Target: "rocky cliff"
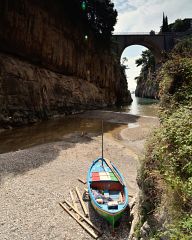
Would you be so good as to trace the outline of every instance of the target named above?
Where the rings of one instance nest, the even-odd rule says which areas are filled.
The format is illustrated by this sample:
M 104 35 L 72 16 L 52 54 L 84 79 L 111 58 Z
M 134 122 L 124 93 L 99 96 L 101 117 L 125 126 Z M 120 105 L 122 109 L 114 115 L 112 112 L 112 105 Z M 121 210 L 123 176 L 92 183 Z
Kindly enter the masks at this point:
M 140 75 L 136 78 L 137 80 L 137 86 L 135 91 L 135 95 L 138 97 L 152 98 L 156 99 L 158 98 L 159 80 L 156 79 L 157 71 L 159 67 L 159 63 L 158 65 L 153 54 L 150 50 L 144 50 L 142 53 L 140 58 L 136 60 L 136 62 L 137 66 L 141 66 L 141 68 Z
M 147 78 L 140 78 L 138 79 L 136 88 L 135 92 L 135 96 L 145 98 L 159 99 L 158 95 L 159 89 L 159 83 L 155 76 L 152 76 L 148 74 L 146 77 Z
M 127 102 L 131 101 L 127 89 L 121 87 L 125 85 L 125 79 L 121 77 L 119 63 L 110 52 L 110 50 L 99 46 L 94 38 L 93 34 L 86 29 L 81 19 L 71 19 L 67 13 L 67 9 L 63 9 L 61 1 L 44 0 L 40 1 L 32 0 L 2 0 L 0 3 L 0 119 L 1 125 L 6 126 L 7 124 L 16 125 L 35 121 L 44 118 L 59 114 L 66 114 L 83 109 L 101 107 L 114 104 L 122 100 Z M 83 38 L 88 32 L 88 39 Z

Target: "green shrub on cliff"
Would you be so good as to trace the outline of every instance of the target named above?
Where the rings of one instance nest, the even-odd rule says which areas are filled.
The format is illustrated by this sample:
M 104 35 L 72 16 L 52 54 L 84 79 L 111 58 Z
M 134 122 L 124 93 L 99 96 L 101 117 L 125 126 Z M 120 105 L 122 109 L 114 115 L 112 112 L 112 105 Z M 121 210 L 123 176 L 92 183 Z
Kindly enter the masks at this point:
M 192 58 L 186 57 L 182 57 L 182 58 L 174 55 L 174 57 L 166 62 L 163 66 L 160 73 L 161 77 L 160 77 L 162 80 L 160 84 L 160 92 L 159 92 L 161 100 L 161 105 L 165 112 L 167 112 L 171 113 L 181 105 L 187 105 L 191 103 L 192 101 Z
M 154 134 L 149 143 L 147 149 L 140 179 L 140 183 L 144 194 L 143 199 L 142 208 L 143 222 L 148 221 L 151 225 L 151 230 L 149 239 L 182 239 L 184 240 L 191 239 L 192 225 L 192 54 L 191 50 L 192 42 L 192 38 L 187 38 L 177 44 L 170 55 L 168 60 L 163 65 L 160 72 L 159 79 L 161 79 L 160 88 L 161 107 L 160 114 L 160 118 L 161 126 Z
M 76 24 L 82 24 L 84 28 L 83 33 L 86 37 L 90 33 L 94 35 L 96 40 L 100 40 L 100 44 L 105 45 L 110 42 L 110 38 L 114 29 L 114 25 L 116 24 L 117 18 L 117 12 L 114 8 L 114 3 L 110 0 L 91 0 L 93 1 L 85 0 L 72 0 L 68 1 L 60 0 L 56 0 L 54 4 L 59 6 L 61 13 L 67 17 L 67 19 Z M 48 1 L 43 0 L 46 2 L 43 4 L 48 4 Z
M 192 54 L 192 36 L 187 38 L 186 38 L 183 40 L 178 42 L 175 46 L 173 50 L 172 55 L 177 56 L 175 55 L 179 55 L 181 57 L 187 57 L 191 58 Z
M 87 7 L 85 11 L 87 20 L 91 28 L 94 32 L 97 35 L 103 37 L 101 38 L 107 40 L 111 35 L 111 33 L 114 29 L 114 25 L 116 24 L 117 18 L 117 12 L 114 8 L 114 4 L 110 1 L 112 0 L 104 0 L 102 1 L 98 0 L 90 1 L 84 0 L 85 4 L 86 2 Z
M 141 97 L 147 97 L 154 98 L 158 98 L 158 89 L 159 85 L 158 81 L 156 81 L 155 62 L 155 58 L 151 51 L 150 50 L 147 50 L 143 51 L 140 58 L 135 61 L 136 65 L 141 67 L 140 75 L 134 79 L 137 80 L 137 86 L 135 91 L 135 95 Z

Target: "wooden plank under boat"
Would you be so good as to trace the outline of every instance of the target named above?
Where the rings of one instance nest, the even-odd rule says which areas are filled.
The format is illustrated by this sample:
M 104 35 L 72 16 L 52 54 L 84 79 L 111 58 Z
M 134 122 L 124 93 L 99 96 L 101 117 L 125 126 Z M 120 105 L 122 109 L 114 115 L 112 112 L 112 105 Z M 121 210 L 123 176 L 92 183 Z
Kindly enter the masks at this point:
M 114 227 L 116 222 L 120 219 L 126 209 L 128 205 L 128 191 L 125 185 L 123 177 L 116 167 L 112 163 L 108 163 L 110 162 L 101 157 L 94 161 L 89 169 L 87 177 L 88 190 L 93 208 Z

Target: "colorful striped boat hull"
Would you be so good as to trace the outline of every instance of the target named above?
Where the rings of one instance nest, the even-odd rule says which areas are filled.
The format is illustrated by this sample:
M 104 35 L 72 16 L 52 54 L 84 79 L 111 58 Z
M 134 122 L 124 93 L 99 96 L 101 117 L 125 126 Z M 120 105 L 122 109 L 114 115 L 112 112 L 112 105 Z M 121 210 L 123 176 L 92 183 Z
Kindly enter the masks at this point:
M 105 212 L 103 211 L 94 204 L 94 201 L 91 201 L 91 203 L 93 207 L 98 214 L 109 222 L 113 227 L 114 228 L 116 222 L 123 216 L 124 212 L 124 211 L 114 214 L 110 214 L 107 212 Z
M 99 158 L 94 161 L 93 162 L 88 172 L 87 178 L 88 188 L 89 196 L 90 194 L 91 203 L 96 212 L 105 219 L 114 227 L 116 222 L 121 218 L 125 211 L 128 205 L 128 193 L 127 189 L 125 185 L 122 186 L 116 177 L 112 176 L 111 172 L 106 172 L 111 170 L 108 168 L 106 163 L 104 162 L 105 160 L 101 158 Z M 118 209 L 108 209 L 108 206 L 105 204 L 99 204 L 96 200 L 94 195 L 93 192 L 94 189 L 99 189 L 100 186 L 104 191 L 108 190 L 111 191 L 121 189 L 120 192 L 123 192 L 123 199 L 124 197 L 123 203 L 122 203 L 118 205 Z M 123 183 L 124 181 L 123 177 L 120 173 L 117 168 L 113 165 L 114 170 L 117 172 L 122 181 Z M 105 171 L 108 178 L 103 178 L 104 170 L 103 172 L 102 167 Z M 95 173 L 97 172 L 96 171 L 100 172 L 100 178 L 98 177 L 99 175 Z M 102 161 L 104 163 L 102 166 Z M 106 179 L 107 180 L 102 180 L 102 179 Z

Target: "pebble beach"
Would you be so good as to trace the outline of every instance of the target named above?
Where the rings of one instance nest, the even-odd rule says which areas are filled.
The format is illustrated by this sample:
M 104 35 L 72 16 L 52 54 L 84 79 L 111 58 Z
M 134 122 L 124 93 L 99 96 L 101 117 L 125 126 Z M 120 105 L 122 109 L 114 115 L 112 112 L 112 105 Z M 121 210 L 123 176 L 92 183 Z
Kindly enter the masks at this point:
M 71 201 L 69 191 L 72 190 L 77 202 L 77 197 L 74 188 L 78 187 L 82 195 L 86 186 L 77 179 L 79 178 L 86 179 L 87 172 L 93 160 L 101 155 L 101 136 L 87 132 L 83 133 L 77 132 L 65 136 L 62 141 L 53 142 L 39 145 L 26 149 L 0 154 L 0 202 L 1 206 L 0 211 L 0 239 L 5 240 L 30 240 L 57 239 L 74 240 L 93 239 L 81 226 L 62 209 L 59 203 L 65 200 Z M 95 117 L 101 118 L 105 121 L 111 120 L 119 124 L 112 130 L 104 133 L 104 157 L 110 159 L 123 175 L 125 179 L 129 192 L 130 198 L 130 203 L 136 201 L 139 191 L 136 180 L 141 158 L 143 153 L 144 144 L 151 131 L 158 125 L 158 119 L 153 117 L 135 117 L 127 114 L 121 115 L 111 113 L 99 114 L 96 110 Z M 130 234 L 131 224 L 128 213 L 125 213 L 119 225 L 115 230 L 115 234 L 112 234 L 111 228 L 106 221 L 101 218 L 93 209 L 89 202 L 85 202 L 88 210 L 90 220 L 99 228 L 103 231 L 103 235 L 99 239 L 104 240 L 111 239 L 121 240 L 128 239 Z M 82 117 L 91 116 L 89 112 L 81 115 Z M 79 211 L 83 213 L 80 204 L 77 203 Z M 91 115 L 94 117 L 94 111 Z

